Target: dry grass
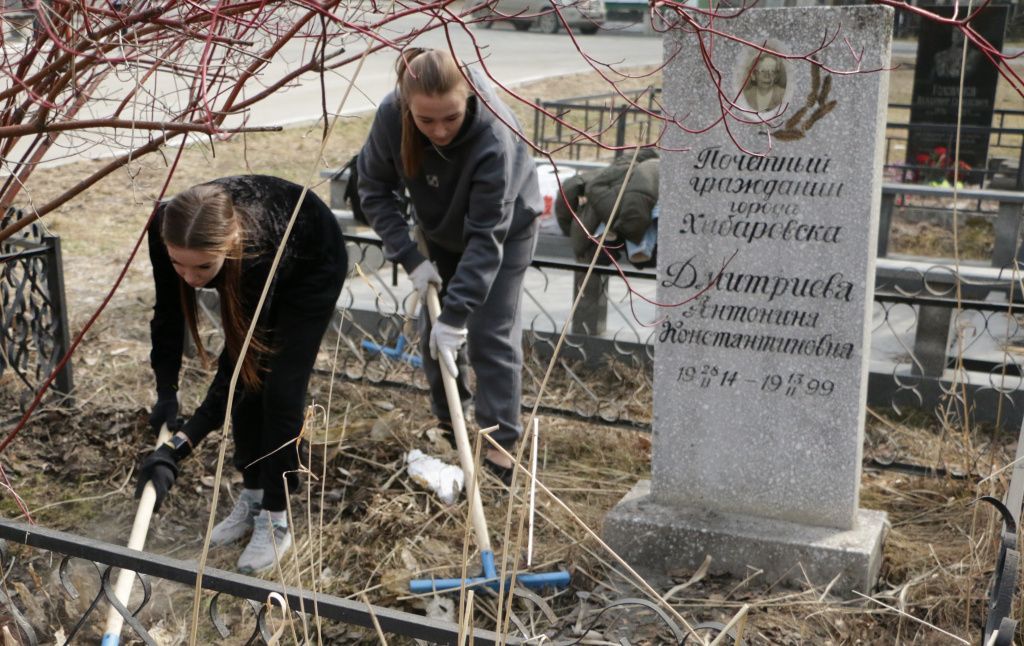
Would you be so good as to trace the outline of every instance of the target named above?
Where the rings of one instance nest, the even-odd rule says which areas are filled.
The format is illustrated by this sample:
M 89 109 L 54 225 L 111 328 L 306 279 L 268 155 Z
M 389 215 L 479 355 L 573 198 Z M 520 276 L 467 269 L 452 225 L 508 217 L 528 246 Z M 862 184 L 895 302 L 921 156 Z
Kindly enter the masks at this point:
M 409 577 L 459 576 L 466 530 L 462 507 L 447 508 L 410 481 L 401 469 L 404 452 L 417 447 L 452 458 L 432 435 L 422 392 L 342 379 L 341 372 L 331 393 L 327 376 L 316 375 L 310 389 L 317 404 L 331 399 L 329 424 L 317 419 L 309 437 L 333 437 L 340 442 L 310 464 L 314 475 L 326 473 L 311 484 L 312 495 L 294 497 L 299 542 L 284 570 L 287 582 L 417 612 L 443 603 L 407 595 Z M 144 421 L 152 386 L 147 362 L 150 289 L 145 257 L 136 259 L 126 282 L 75 357 L 78 404 L 69 411 L 53 406 L 37 415 L 6 457 L 5 466 L 38 522 L 120 543 L 134 511 L 129 471 L 151 440 Z M 995 514 L 971 503 L 981 494 L 1003 492 L 1006 480 L 942 479 L 867 470 L 862 480 L 862 506 L 887 511 L 893 524 L 877 599 L 969 640 L 975 640 L 984 617 L 983 596 L 994 561 Z M 751 607 L 746 637 L 754 644 L 956 643 L 940 633 L 873 603 L 830 599 L 822 587 L 784 588 L 754 573 L 744 582 L 686 572 L 669 573 L 678 587 L 671 604 L 690 621 L 726 621 L 746 603 Z M 108 180 L 46 220 L 49 227 L 64 238 L 73 332 L 79 329 L 125 261 L 166 169 L 156 156 Z M 543 479 L 589 528 L 599 529 L 604 515 L 649 468 L 650 439 L 646 435 L 593 423 L 548 416 L 540 420 L 546 438 L 541 458 Z M 548 501 L 540 502 L 536 569 L 570 568 L 573 588 L 552 598 L 516 601 L 515 619 L 534 629 L 571 637 L 573 626 L 589 626 L 604 602 L 638 595 L 576 520 Z M 867 430 L 866 456 L 884 455 L 982 473 L 1007 462 L 1015 447 L 1005 438 L 981 428 L 966 434 L 926 415 L 911 419 L 871 418 Z M 314 127 L 195 146 L 186 150 L 171 191 L 214 176 L 256 170 L 301 181 L 309 174 L 320 139 Z M 194 559 L 200 548 L 217 446 L 211 436 L 187 467 L 152 529 L 150 550 Z M 22 549 L 12 581 L 31 620 L 39 627 L 55 630 L 84 609 L 62 598 L 52 580 L 52 564 L 39 554 Z M 585 371 L 587 387 L 607 399 L 623 398 L 621 383 L 641 384 L 621 401 L 632 419 L 650 419 L 649 379 L 630 373 L 633 368 L 616 365 L 602 371 Z M 626 636 L 634 643 L 667 643 L 668 632 L 649 615 L 634 609 L 603 615 L 591 637 L 612 641 Z M 144 619 L 174 644 L 185 634 L 191 591 L 163 583 Z M 519 535 L 503 531 L 510 499 L 492 479 L 483 493 L 494 542 L 500 553 L 515 553 Z M 348 158 L 361 142 L 367 119 L 354 117 L 341 128 L 324 166 L 334 166 Z M 184 410 L 194 409 L 211 372 L 188 360 L 182 381 Z M 90 162 L 37 173 L 36 196 L 80 178 Z M 591 79 L 556 80 L 528 89 L 526 95 L 584 94 L 601 87 Z M 326 643 L 376 642 L 373 632 L 331 623 L 322 636 Z M 576 386 L 569 380 L 552 384 L 548 396 L 571 409 Z M 494 628 L 496 601 L 483 597 L 476 606 L 476 625 Z M 211 552 L 211 566 L 231 568 L 240 547 Z M 245 634 L 249 621 L 237 607 L 230 611 L 236 636 Z M 13 402 L 9 381 L 2 389 L 5 404 Z M 325 351 L 319 365 L 330 368 L 333 357 Z M 4 513 L 15 514 L 9 498 L 4 498 Z M 80 588 L 94 586 L 82 572 Z M 471 571 L 479 558 L 470 553 Z

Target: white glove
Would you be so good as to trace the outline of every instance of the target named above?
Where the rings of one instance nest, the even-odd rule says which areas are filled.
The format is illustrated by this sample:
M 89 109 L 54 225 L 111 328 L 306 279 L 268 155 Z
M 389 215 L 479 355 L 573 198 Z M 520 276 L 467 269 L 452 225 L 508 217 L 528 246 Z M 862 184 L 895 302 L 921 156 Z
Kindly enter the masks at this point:
M 431 261 L 427 260 L 418 265 L 409 275 L 410 278 L 419 297 L 421 303 L 426 303 L 427 291 L 430 284 L 434 284 L 439 293 L 442 287 L 442 279 L 435 266 Z
M 459 350 L 466 341 L 467 335 L 467 329 L 452 326 L 436 320 L 432 328 L 429 343 L 430 354 L 432 358 L 443 363 L 452 377 L 458 377 L 458 369 L 456 363 L 457 354 Z

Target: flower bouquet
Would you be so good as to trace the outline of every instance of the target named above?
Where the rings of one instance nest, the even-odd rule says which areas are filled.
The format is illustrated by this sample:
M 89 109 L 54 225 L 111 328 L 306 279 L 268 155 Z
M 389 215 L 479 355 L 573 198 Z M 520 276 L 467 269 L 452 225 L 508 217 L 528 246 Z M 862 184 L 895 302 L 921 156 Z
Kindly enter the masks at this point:
M 934 186 L 947 187 L 952 187 L 955 181 L 958 188 L 962 188 L 964 179 L 972 167 L 961 159 L 957 165 L 945 146 L 936 146 L 930 153 L 926 152 L 919 153 L 915 158 L 916 166 L 914 170 L 916 181 Z

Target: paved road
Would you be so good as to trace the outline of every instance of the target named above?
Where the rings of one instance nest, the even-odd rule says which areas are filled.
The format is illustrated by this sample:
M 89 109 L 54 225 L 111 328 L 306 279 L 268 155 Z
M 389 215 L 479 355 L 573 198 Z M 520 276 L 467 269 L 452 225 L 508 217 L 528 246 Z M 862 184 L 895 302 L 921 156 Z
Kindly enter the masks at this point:
M 506 86 L 512 86 L 541 78 L 592 70 L 581 50 L 596 62 L 618 68 L 657 63 L 662 57 L 660 37 L 641 35 L 637 26 L 615 32 L 579 37 L 578 46 L 564 33 L 553 35 L 515 31 L 508 25 L 497 25 L 489 30 L 473 29 L 470 35 L 453 28 L 451 36 L 460 60 L 486 64 L 492 76 Z M 322 97 L 318 75 L 310 74 L 299 79 L 297 84 L 266 99 L 254 106 L 246 121 L 249 126 L 281 126 L 317 120 L 321 115 Z M 57 165 L 84 158 L 99 159 L 117 155 L 147 140 L 147 132 L 111 131 L 98 130 L 83 136 L 64 137 L 43 161 L 44 165 Z M 389 50 L 369 55 L 341 114 L 351 114 L 370 110 L 394 85 L 394 52 Z M 134 87 L 134 78 L 126 71 L 109 76 L 97 94 L 105 98 L 82 111 L 80 118 L 103 118 L 107 109 Z M 265 72 L 264 79 L 276 79 L 305 59 L 303 50 L 309 43 L 297 40 L 285 48 Z M 326 77 L 326 104 L 329 111 L 336 111 L 357 65 L 352 64 Z M 168 97 L 167 111 L 175 113 L 180 82 L 166 75 L 147 81 L 152 95 Z M 413 43 L 418 46 L 447 47 L 444 31 L 424 33 Z M 414 16 L 396 24 L 391 33 L 381 32 L 384 37 L 394 37 L 412 31 L 424 19 Z M 141 119 L 159 120 L 162 116 L 143 110 L 135 115 Z M 350 44 L 347 54 L 359 56 L 365 43 Z M 243 120 L 241 116 L 225 121 L 225 128 L 240 125 Z M 24 141 L 13 151 L 16 158 L 28 142 Z M 478 52 L 471 42 L 477 40 Z
M 482 56 L 476 51 L 469 35 L 453 29 L 452 37 L 458 57 L 466 62 L 483 60 L 493 76 L 506 85 L 515 85 L 546 77 L 586 71 L 592 69 L 571 39 L 564 32 L 552 35 L 529 32 L 518 32 L 505 25 L 498 25 L 489 30 L 473 29 L 472 34 L 482 52 Z M 617 33 L 578 37 L 578 45 L 585 53 L 598 61 L 618 67 L 627 67 L 657 63 L 662 59 L 661 38 L 652 36 L 639 36 L 634 28 Z M 314 120 L 319 117 L 320 93 L 316 76 L 303 77 L 303 83 L 260 104 L 250 119 L 252 125 L 279 125 Z M 368 110 L 393 87 L 395 54 L 389 50 L 369 56 L 357 80 L 359 92 L 351 94 L 341 113 L 349 114 Z M 328 81 L 327 104 L 330 110 L 336 110 L 349 80 L 339 73 Z M 444 32 L 431 32 L 421 36 L 412 44 L 429 47 L 447 47 Z M 354 72 L 355 64 L 340 70 L 347 75 Z M 410 20 L 401 27 L 411 27 L 414 23 Z

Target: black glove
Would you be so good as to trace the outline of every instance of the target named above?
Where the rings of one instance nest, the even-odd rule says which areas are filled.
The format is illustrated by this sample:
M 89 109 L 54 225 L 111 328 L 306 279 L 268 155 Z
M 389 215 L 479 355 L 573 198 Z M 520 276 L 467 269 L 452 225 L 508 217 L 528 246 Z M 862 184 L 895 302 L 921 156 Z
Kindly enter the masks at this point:
M 185 458 L 191 450 L 188 444 L 176 437 L 170 442 L 164 443 L 143 460 L 139 467 L 135 497 L 140 498 L 147 481 L 152 483 L 156 492 L 156 500 L 154 506 L 154 512 L 159 511 L 161 505 L 168 492 L 175 481 L 180 469 L 179 462 Z
M 157 401 L 153 407 L 149 419 L 149 423 L 155 434 L 159 433 L 161 426 L 166 423 L 168 430 L 173 433 L 181 428 L 182 424 L 182 420 L 178 417 L 179 405 L 176 391 L 171 390 L 164 392 L 158 392 L 158 396 Z

